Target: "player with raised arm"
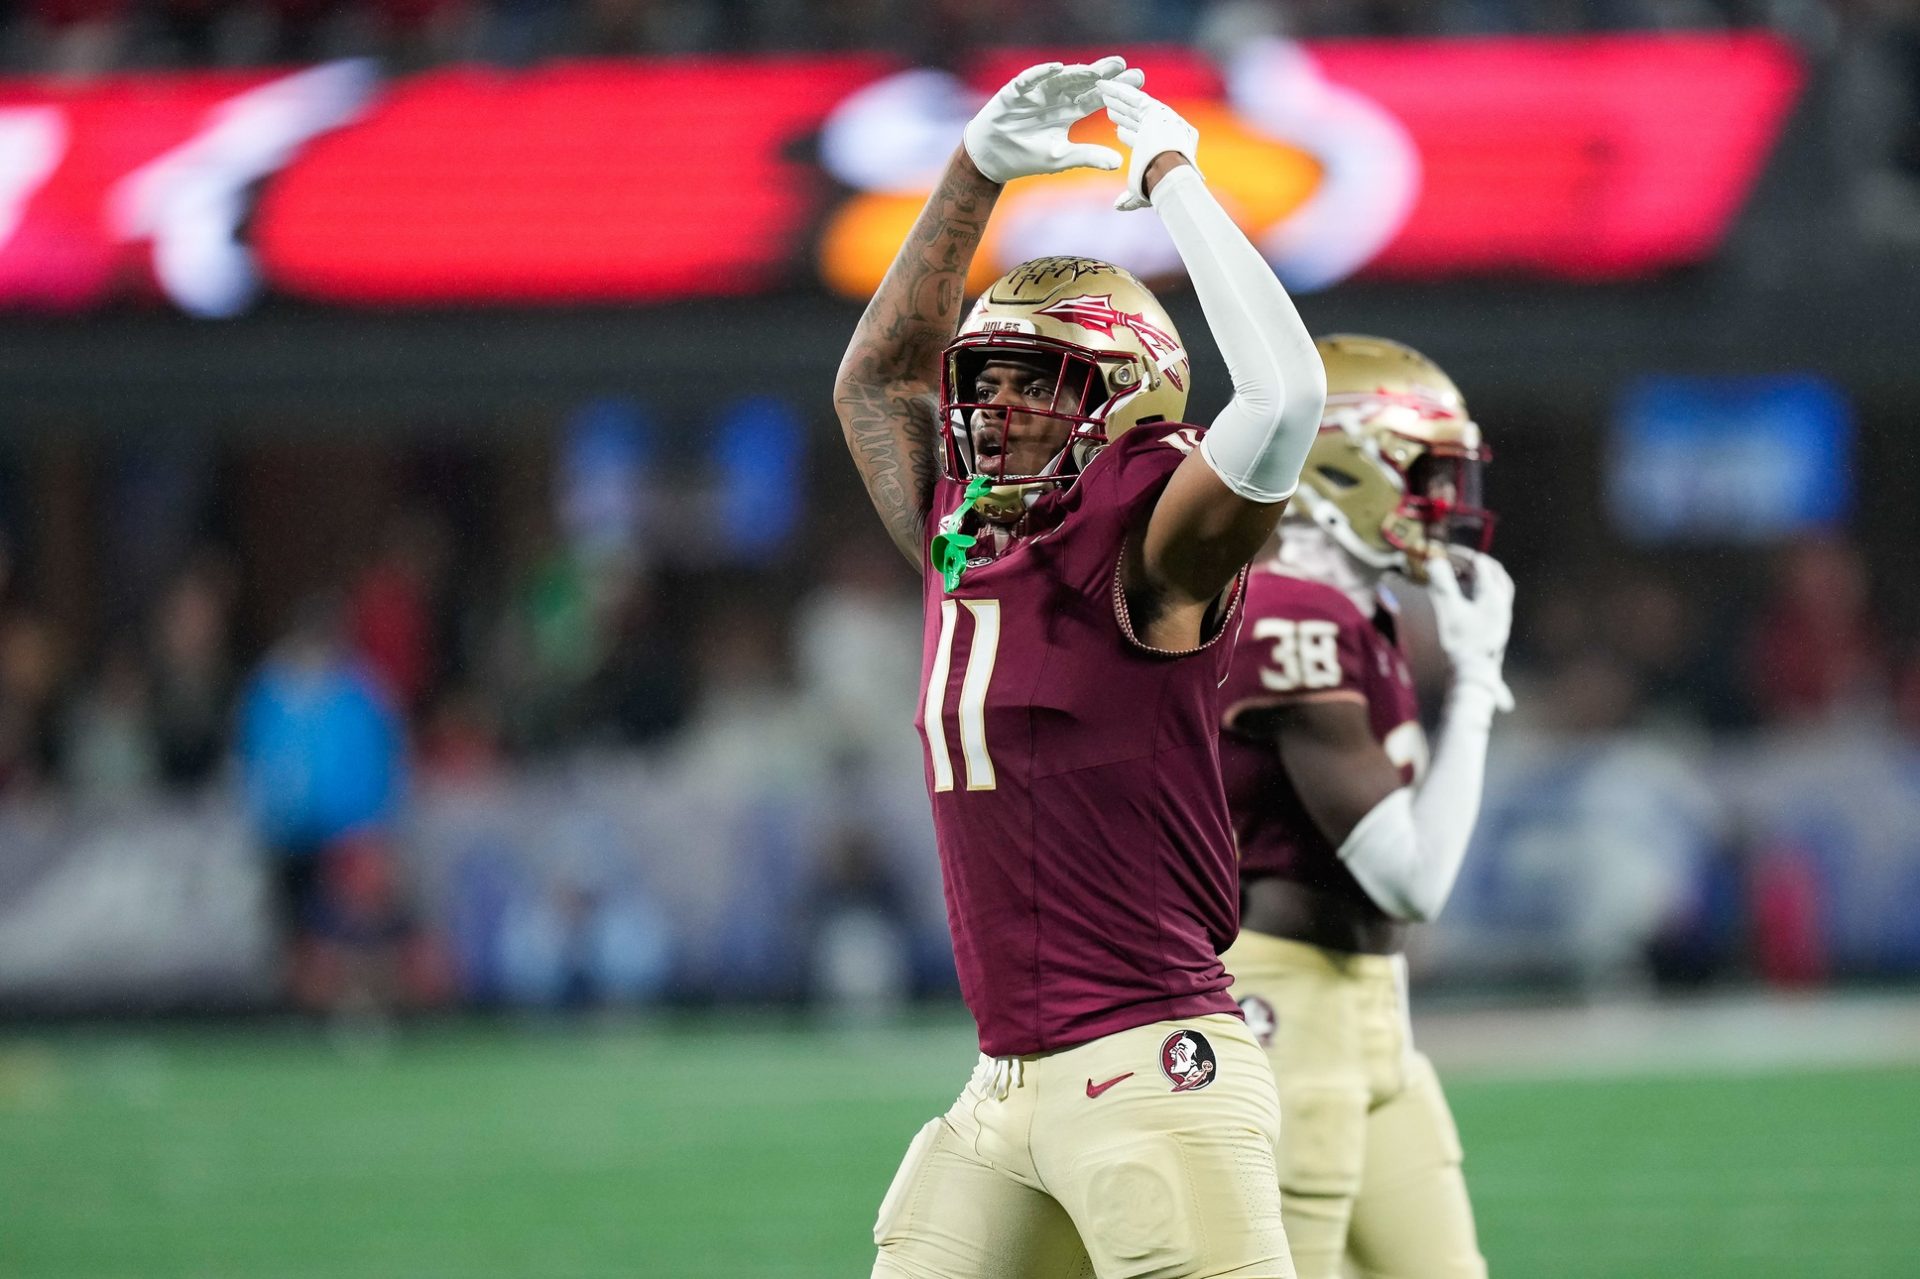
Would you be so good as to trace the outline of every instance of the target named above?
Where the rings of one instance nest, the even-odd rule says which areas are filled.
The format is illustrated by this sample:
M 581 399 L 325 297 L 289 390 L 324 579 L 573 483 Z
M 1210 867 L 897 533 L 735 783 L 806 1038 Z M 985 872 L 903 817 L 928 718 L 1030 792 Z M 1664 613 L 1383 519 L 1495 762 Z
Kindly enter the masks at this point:
M 1283 1116 L 1280 1169 L 1286 1228 L 1301 1279 L 1336 1279 L 1344 1273 L 1412 1279 L 1483 1277 L 1456 1129 L 1430 1063 L 1410 1043 L 1403 952 L 1408 922 L 1434 918 L 1450 893 L 1477 817 L 1492 716 L 1512 703 L 1500 673 L 1511 619 L 1512 581 L 1484 551 L 1492 519 L 1479 505 L 1479 472 L 1488 454 L 1458 390 L 1439 368 L 1409 348 L 1382 339 L 1337 335 L 1319 342 L 1329 384 L 1324 423 L 1304 469 L 1297 509 L 1312 518 L 1283 524 L 1278 557 L 1254 568 L 1225 695 L 1222 761 L 1241 852 L 1242 935 L 1225 957 L 1239 1004 L 1273 1060 Z M 1427 588 L 1452 680 L 1431 764 L 1385 578 L 1390 571 Z
M 1197 131 L 1141 90 L 1141 76 L 1113 57 L 1087 66 L 1040 65 L 1018 75 L 978 113 L 854 334 L 835 385 L 835 400 L 856 465 L 893 540 L 924 575 L 926 622 L 920 726 L 961 988 L 978 1026 L 982 1058 L 959 1100 L 915 1137 L 878 1214 L 875 1276 L 976 1279 L 1069 1275 L 1290 1276 L 1273 1159 L 1279 1112 L 1270 1069 L 1230 997 L 1219 954 L 1238 929 L 1234 854 L 1218 759 L 1219 684 L 1247 564 L 1274 529 L 1319 424 L 1324 382 L 1315 348 L 1284 290 L 1193 168 Z M 1068 141 L 1069 126 L 1104 103 L 1132 152 L 1122 206 L 1155 209 L 1179 250 L 1234 381 L 1234 399 L 1208 429 L 1180 424 L 1191 376 L 1186 351 L 1167 314 L 1133 276 L 1106 263 L 1066 256 L 1026 262 L 992 284 L 962 322 L 962 284 L 1002 182 L 1079 166 L 1119 168 L 1119 153 Z

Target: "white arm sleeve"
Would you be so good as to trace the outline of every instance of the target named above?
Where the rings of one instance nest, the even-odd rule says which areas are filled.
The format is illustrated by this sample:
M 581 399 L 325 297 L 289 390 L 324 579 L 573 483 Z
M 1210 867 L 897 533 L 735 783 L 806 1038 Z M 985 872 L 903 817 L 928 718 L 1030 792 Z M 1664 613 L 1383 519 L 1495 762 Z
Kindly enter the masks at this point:
M 1386 913 L 1402 920 L 1427 921 L 1438 916 L 1452 890 L 1480 810 L 1489 737 L 1495 706 L 1494 695 L 1480 684 L 1457 684 L 1452 688 L 1429 772 L 1417 789 L 1402 788 L 1387 796 L 1361 819 L 1337 851 L 1339 856 L 1372 900 Z
M 1311 336 L 1271 267 L 1219 204 L 1195 168 L 1181 164 L 1157 182 L 1150 197 L 1188 271 L 1209 326 L 1231 375 L 1235 395 L 1207 432 L 1200 451 L 1228 487 L 1251 502 L 1273 503 L 1292 496 L 1305 458 L 1318 433 L 1325 396 L 1325 371 Z

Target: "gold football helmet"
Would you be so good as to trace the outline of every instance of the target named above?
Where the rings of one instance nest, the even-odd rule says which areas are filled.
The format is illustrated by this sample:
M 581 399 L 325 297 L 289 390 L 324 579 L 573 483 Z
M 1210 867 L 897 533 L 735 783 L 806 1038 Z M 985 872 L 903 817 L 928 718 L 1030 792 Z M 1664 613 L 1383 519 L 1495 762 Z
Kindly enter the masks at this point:
M 1491 544 L 1494 516 L 1481 505 L 1481 469 L 1492 457 L 1455 384 L 1435 363 L 1403 344 L 1371 336 L 1331 335 L 1316 342 L 1326 370 L 1328 392 L 1320 431 L 1304 466 L 1298 497 L 1307 514 L 1353 556 L 1374 568 L 1397 570 L 1416 582 L 1425 582 L 1429 560 L 1454 545 L 1484 551 Z
M 1007 523 L 1024 512 L 1026 495 L 1043 485 L 1070 483 L 1099 449 L 1136 424 L 1181 420 L 1190 386 L 1190 362 L 1174 325 L 1154 296 L 1130 272 L 1101 261 L 1075 257 L 1045 257 L 1020 264 L 994 282 L 979 299 L 944 354 L 940 402 L 943 463 L 948 477 L 961 480 L 984 475 L 993 485 L 978 507 L 987 518 Z M 1014 405 L 986 401 L 978 389 L 981 372 L 993 361 L 1032 366 L 1053 379 L 1051 403 Z M 1061 446 L 1043 466 L 1024 474 L 1011 472 L 1006 444 L 1014 413 L 1066 424 Z M 976 432 L 989 442 L 976 448 Z

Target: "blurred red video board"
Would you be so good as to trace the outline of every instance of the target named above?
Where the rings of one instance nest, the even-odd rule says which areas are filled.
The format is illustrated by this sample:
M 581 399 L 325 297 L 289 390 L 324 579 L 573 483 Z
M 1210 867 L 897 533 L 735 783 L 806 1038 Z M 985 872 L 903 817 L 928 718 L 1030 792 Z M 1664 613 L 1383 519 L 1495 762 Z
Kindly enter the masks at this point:
M 268 292 L 347 305 L 524 304 L 667 299 L 814 287 L 860 296 L 874 286 L 979 100 L 1038 53 L 1002 50 L 954 75 L 871 56 L 569 62 L 521 72 L 466 67 L 383 81 L 367 62 L 337 62 L 290 72 L 116 78 L 82 87 L 0 81 L 0 302 L 77 310 L 128 296 L 164 297 L 196 315 L 234 315 Z M 1223 201 L 1290 284 L 1311 290 L 1355 275 L 1421 277 L 1522 273 L 1573 279 L 1624 279 L 1703 259 L 1716 248 L 1763 168 L 1804 77 L 1794 50 L 1768 35 L 1422 42 L 1254 43 L 1220 66 L 1182 48 L 1134 50 L 1150 87 L 1202 127 L 1202 166 Z M 1152 215 L 1112 213 L 1113 175 L 1086 172 L 1013 184 L 1003 198 L 976 269 L 982 279 L 1034 253 L 1070 251 L 1108 257 L 1153 277 L 1178 272 L 1178 261 Z M 1080 136 L 1112 138 L 1099 117 Z

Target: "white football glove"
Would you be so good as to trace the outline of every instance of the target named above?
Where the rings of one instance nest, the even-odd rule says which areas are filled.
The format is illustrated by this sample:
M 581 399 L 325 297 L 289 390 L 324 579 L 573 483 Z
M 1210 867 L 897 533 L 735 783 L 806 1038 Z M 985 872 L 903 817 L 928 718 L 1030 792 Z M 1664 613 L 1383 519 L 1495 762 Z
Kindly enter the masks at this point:
M 1115 209 L 1125 212 L 1148 207 L 1150 201 L 1143 186 L 1147 169 L 1159 155 L 1175 151 L 1197 166 L 1199 131 L 1179 114 L 1122 76 L 1104 82 L 1100 87 L 1101 98 L 1122 142 L 1132 150 L 1126 177 L 1127 191 L 1115 200 Z
M 1122 165 L 1122 156 L 1110 147 L 1070 142 L 1068 134 L 1072 125 L 1101 107 L 1101 82 L 1138 86 L 1144 82 L 1144 72 L 1126 69 L 1123 57 L 1108 56 L 1090 64 L 1045 63 L 1024 70 L 992 97 L 967 125 L 962 136 L 965 149 L 981 174 L 1000 185 L 1020 177 L 1055 173 L 1081 166 L 1113 171 Z
M 1496 560 L 1484 554 L 1468 551 L 1473 567 L 1474 596 L 1470 599 L 1463 593 L 1452 564 L 1445 555 L 1436 556 L 1428 563 L 1428 594 L 1435 614 L 1438 642 L 1450 661 L 1455 685 L 1478 685 L 1492 694 L 1498 710 L 1511 711 L 1515 702 L 1501 674 L 1511 628 L 1514 588 L 1510 576 Z

